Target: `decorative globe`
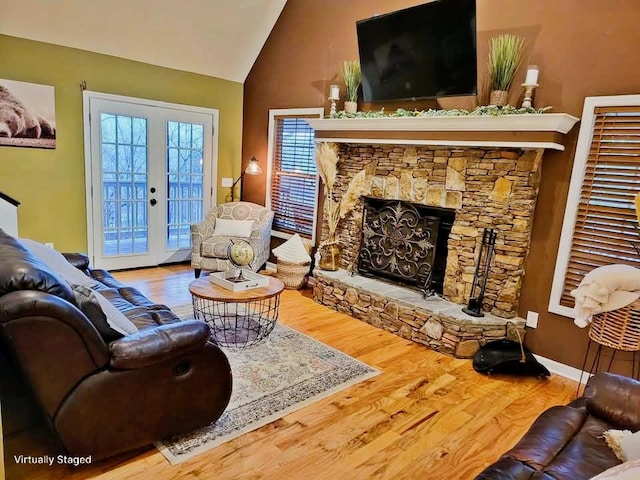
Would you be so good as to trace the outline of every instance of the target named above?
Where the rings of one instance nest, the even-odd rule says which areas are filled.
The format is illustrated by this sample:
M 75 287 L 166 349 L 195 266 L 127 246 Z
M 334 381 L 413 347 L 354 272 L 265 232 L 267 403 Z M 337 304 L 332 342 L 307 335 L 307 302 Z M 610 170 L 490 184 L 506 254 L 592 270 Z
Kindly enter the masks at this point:
M 237 268 L 241 268 L 251 264 L 254 258 L 254 250 L 251 244 L 246 241 L 242 240 L 235 241 L 231 240 L 228 249 L 228 257 L 231 263 Z

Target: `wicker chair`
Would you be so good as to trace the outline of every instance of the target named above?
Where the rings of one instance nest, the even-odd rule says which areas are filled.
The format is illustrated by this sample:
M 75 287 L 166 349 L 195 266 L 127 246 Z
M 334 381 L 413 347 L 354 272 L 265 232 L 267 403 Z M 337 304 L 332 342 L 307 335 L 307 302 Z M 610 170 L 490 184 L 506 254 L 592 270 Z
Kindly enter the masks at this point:
M 632 361 L 631 376 L 636 380 L 640 375 L 640 367 L 637 362 L 637 354 L 640 350 L 640 298 L 625 307 L 615 310 L 594 315 L 589 327 L 589 341 L 584 359 L 577 391 L 577 396 L 581 393 L 582 385 L 583 373 L 594 374 L 598 372 L 602 355 L 603 346 L 611 349 L 611 355 L 606 371 L 610 370 L 617 351 L 632 352 Z M 589 355 L 593 345 L 596 349 L 590 368 L 586 371 Z
M 201 223 L 191 225 L 192 249 L 191 264 L 194 268 L 196 278 L 200 276 L 201 270 L 212 271 L 226 271 L 233 267 L 227 256 L 227 251 L 230 240 L 237 240 L 241 237 L 234 237 L 214 235 L 216 219 L 221 218 L 232 220 L 253 220 L 254 224 L 250 237 L 243 239 L 250 243 L 254 250 L 255 258 L 250 267 L 253 271 L 258 271 L 268 260 L 270 253 L 270 247 L 271 229 L 274 213 L 265 207 L 249 202 L 232 202 L 219 205 L 210 211 Z
M 629 351 L 635 352 L 640 350 L 640 299 L 630 304 L 625 307 L 612 311 L 594 315 L 590 325 L 589 334 L 590 339 L 599 344 L 616 350 Z

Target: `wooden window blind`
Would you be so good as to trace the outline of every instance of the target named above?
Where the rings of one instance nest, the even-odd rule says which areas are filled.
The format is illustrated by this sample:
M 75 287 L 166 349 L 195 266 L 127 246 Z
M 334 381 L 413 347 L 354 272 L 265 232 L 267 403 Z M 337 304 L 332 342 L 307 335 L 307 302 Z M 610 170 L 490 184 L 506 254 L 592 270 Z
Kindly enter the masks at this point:
M 575 299 L 569 293 L 577 287 L 585 275 L 596 267 L 618 263 L 627 264 L 640 267 L 640 256 L 633 245 L 640 246 L 640 239 L 634 201 L 635 195 L 640 192 L 640 106 L 595 107 L 593 132 L 586 163 L 571 247 L 560 304 L 567 307 L 573 307 Z
M 297 233 L 306 238 L 312 238 L 313 234 L 317 196 L 317 172 L 314 157 L 314 132 L 304 118 L 317 118 L 317 116 L 300 117 L 276 116 L 273 149 L 271 185 L 271 208 L 274 212 L 273 229 L 286 233 Z

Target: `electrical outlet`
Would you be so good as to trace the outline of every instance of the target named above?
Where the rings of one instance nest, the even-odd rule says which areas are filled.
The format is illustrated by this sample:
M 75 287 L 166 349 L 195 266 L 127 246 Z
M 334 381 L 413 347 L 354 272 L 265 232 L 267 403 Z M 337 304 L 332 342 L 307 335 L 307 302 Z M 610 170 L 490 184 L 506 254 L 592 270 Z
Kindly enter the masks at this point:
M 221 180 L 221 186 L 224 187 L 232 187 L 233 183 L 233 178 L 225 177 L 224 176 Z
M 526 326 L 532 328 L 537 328 L 538 322 L 538 318 L 539 314 L 537 312 L 529 311 L 528 310 L 526 321 Z
M 54 249 L 54 244 L 53 242 L 49 242 L 44 244 L 45 246 L 50 248 L 53 249 Z

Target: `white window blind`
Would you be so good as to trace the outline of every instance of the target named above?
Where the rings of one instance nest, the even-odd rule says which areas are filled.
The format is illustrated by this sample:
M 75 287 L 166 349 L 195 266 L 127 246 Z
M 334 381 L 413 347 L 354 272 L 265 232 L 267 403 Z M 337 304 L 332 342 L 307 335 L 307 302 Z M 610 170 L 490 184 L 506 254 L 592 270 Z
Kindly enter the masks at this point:
M 307 122 L 305 118 L 317 118 L 321 115 L 314 113 L 296 113 L 296 111 L 280 111 L 272 111 L 270 134 L 271 148 L 268 200 L 269 206 L 274 212 L 273 230 L 286 236 L 297 233 L 306 238 L 313 239 L 315 231 L 318 193 L 318 178 L 314 157 L 315 153 L 314 132 Z
M 640 267 L 640 256 L 635 247 L 640 246 L 640 239 L 634 201 L 635 195 L 640 192 L 640 96 L 594 97 L 586 100 L 567 206 L 550 305 L 550 311 L 569 315 L 574 305 L 574 299 L 569 293 L 579 285 L 586 274 L 597 267 L 612 264 L 628 264 Z

